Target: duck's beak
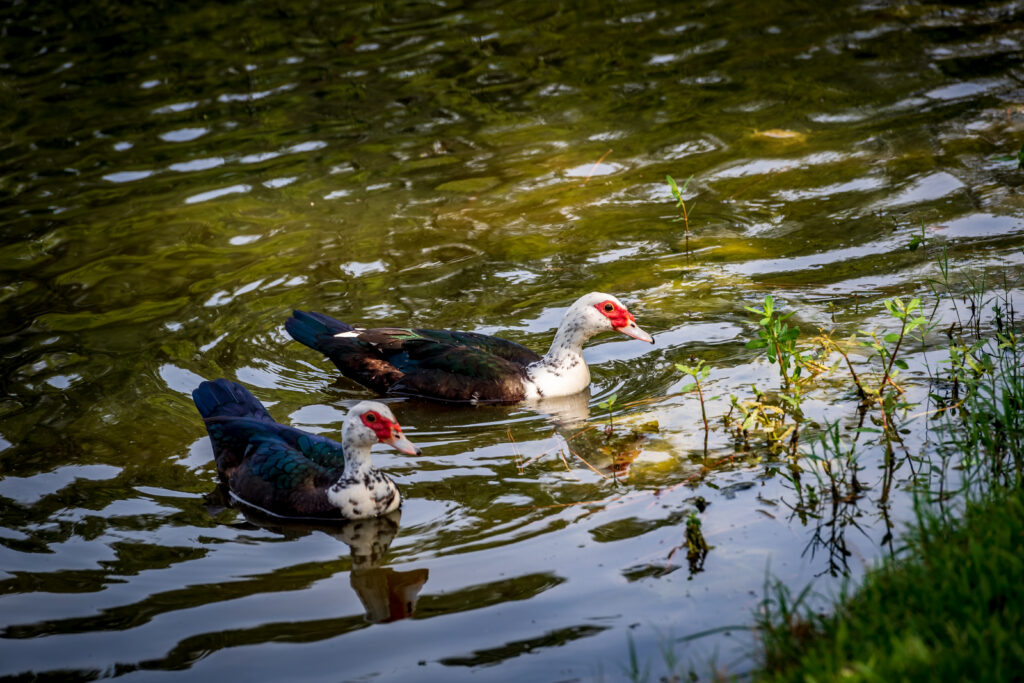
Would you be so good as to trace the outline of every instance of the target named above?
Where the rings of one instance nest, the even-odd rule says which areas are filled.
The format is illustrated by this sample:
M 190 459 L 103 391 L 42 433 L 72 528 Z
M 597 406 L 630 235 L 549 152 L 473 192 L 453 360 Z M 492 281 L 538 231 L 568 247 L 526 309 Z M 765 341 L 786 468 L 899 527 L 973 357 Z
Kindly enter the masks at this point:
M 633 338 L 653 344 L 654 344 L 654 339 L 646 332 L 636 325 L 635 321 L 630 320 L 627 324 L 621 327 L 616 327 L 615 330 Z
M 384 440 L 383 442 L 388 444 L 400 452 L 409 455 L 421 455 L 421 450 L 400 433 L 394 433 L 393 431 L 391 438 Z

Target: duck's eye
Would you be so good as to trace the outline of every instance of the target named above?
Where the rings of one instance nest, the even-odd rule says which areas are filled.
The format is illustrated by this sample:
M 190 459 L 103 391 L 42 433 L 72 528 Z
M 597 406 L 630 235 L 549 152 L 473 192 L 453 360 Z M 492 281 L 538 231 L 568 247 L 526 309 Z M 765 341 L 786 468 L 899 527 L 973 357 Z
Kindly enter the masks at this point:
M 368 413 L 365 417 L 366 421 L 371 423 L 376 421 L 376 415 L 373 413 Z
M 614 305 L 609 302 L 604 305 L 604 311 L 608 313 L 610 313 L 614 311 Z

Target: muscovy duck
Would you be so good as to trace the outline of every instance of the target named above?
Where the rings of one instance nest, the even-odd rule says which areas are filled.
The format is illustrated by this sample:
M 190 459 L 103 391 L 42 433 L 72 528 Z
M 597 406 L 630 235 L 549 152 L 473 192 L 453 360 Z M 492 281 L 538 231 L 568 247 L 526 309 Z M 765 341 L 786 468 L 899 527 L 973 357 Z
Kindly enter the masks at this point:
M 343 423 L 341 443 L 275 422 L 261 403 L 243 386 L 225 379 L 203 382 L 193 393 L 193 399 L 210 435 L 219 475 L 237 499 L 264 512 L 283 517 L 318 519 L 359 519 L 379 516 L 396 510 L 401 505 L 401 497 L 396 485 L 387 475 L 372 466 L 370 455 L 372 445 L 379 442 L 388 444 L 403 454 L 419 454 L 419 450 L 404 436 L 393 414 L 384 404 L 368 401 L 359 403 L 349 411 Z
M 653 344 L 654 340 L 636 324 L 634 317 L 617 298 L 608 294 L 593 292 L 582 296 L 565 312 L 548 353 L 543 357 L 520 344 L 483 334 L 445 330 L 390 328 L 366 329 L 349 325 L 322 314 L 296 310 L 286 323 L 286 329 L 294 339 L 325 354 L 341 371 L 343 375 L 381 394 L 407 395 L 443 401 L 498 402 L 503 403 L 570 395 L 581 391 L 590 384 L 590 373 L 582 355 L 582 347 L 589 338 L 604 331 L 616 331 Z

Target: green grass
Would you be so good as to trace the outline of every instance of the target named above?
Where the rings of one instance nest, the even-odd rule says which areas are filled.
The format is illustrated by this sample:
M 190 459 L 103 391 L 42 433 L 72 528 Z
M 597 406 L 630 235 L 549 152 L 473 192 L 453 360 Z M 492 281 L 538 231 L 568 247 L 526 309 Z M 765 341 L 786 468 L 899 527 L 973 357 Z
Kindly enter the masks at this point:
M 766 681 L 1007 681 L 1024 679 L 1024 346 L 1016 335 L 1004 329 L 994 339 L 951 346 L 950 370 L 965 396 L 943 428 L 939 455 L 944 473 L 955 469 L 961 485 L 953 490 L 921 492 L 923 498 L 944 500 L 942 507 L 921 505 L 916 512 L 916 526 L 904 538 L 905 552 L 868 572 L 862 584 L 852 593 L 840 595 L 829 614 L 818 614 L 807 605 L 808 588 L 795 597 L 780 583 L 770 586 L 758 627 L 763 641 L 762 668 L 757 677 Z
M 981 501 L 968 503 L 964 517 L 955 521 L 922 514 L 918 528 L 907 537 L 908 546 L 904 561 L 888 563 L 870 572 L 856 592 L 840 600 L 832 615 L 815 615 L 778 586 L 766 604 L 762 633 L 765 649 L 761 681 L 819 681 L 1020 680 L 1024 673 L 1024 488 L 995 491 Z

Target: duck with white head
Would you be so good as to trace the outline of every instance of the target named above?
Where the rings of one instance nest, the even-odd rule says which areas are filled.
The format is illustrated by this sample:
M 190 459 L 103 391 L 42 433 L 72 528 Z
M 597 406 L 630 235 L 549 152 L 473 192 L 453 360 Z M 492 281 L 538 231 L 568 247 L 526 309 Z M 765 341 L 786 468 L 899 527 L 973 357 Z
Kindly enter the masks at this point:
M 593 292 L 580 297 L 565 311 L 548 352 L 543 356 L 520 344 L 497 337 L 471 332 L 418 328 L 365 328 L 347 324 L 320 313 L 294 311 L 285 328 L 294 339 L 327 355 L 345 376 L 380 394 L 403 395 L 452 402 L 506 403 L 572 395 L 589 386 L 590 374 L 582 355 L 583 345 L 592 337 L 603 332 L 617 332 L 641 341 L 654 344 L 654 338 L 638 326 L 633 315 L 619 299 L 609 294 Z

